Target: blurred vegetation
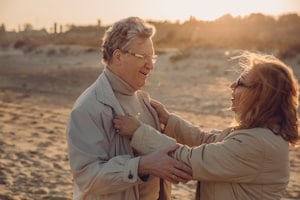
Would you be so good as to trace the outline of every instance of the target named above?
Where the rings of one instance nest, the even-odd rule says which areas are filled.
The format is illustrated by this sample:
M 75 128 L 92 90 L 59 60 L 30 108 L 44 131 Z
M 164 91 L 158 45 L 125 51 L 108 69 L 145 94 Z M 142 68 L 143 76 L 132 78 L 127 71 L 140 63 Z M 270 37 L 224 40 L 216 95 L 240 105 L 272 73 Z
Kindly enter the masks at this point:
M 286 14 L 277 17 L 264 15 L 259 13 L 254 13 L 244 17 L 234 17 L 229 14 L 223 16 L 213 21 L 202 21 L 192 17 L 188 20 L 182 23 L 165 21 L 148 21 L 156 26 L 157 32 L 153 40 L 157 49 L 170 48 L 177 48 L 182 49 L 190 47 L 218 47 L 234 49 L 276 50 L 281 57 L 292 57 L 296 54 L 300 53 L 300 16 L 294 13 Z M 109 27 L 101 26 L 101 22 L 94 26 L 77 26 L 73 25 L 69 26 L 67 31 L 62 32 L 62 26 L 58 32 L 57 23 L 54 22 L 53 33 L 48 33 L 45 29 L 39 30 L 34 30 L 30 24 L 27 23 L 23 31 L 15 32 L 9 32 L 5 31 L 5 26 L 3 23 L 0 28 L 0 45 L 4 46 L 13 44 L 16 48 L 26 44 L 32 48 L 37 45 L 48 44 L 60 44 L 64 45 L 69 44 L 90 46 L 95 47 L 100 47 L 102 37 L 105 31 Z M 178 54 L 174 59 L 179 59 L 183 55 Z

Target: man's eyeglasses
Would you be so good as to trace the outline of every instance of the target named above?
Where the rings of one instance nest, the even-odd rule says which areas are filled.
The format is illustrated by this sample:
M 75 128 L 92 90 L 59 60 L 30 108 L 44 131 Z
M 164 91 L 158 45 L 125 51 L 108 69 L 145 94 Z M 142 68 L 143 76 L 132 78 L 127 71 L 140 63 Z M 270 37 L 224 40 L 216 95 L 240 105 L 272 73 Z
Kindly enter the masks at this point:
M 134 53 L 130 51 L 124 51 L 124 53 L 127 53 L 141 60 L 148 61 L 148 62 L 151 61 L 153 65 L 157 60 L 157 55 L 149 56 L 150 55 L 145 55 Z

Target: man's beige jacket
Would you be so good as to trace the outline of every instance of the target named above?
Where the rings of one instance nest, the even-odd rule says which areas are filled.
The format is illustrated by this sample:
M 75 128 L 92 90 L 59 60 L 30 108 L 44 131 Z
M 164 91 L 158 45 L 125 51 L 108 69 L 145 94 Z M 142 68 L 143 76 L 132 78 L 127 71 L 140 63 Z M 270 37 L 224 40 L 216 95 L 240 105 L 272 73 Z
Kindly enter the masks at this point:
M 138 169 L 139 157 L 135 157 L 129 141 L 126 137 L 123 137 L 115 133 L 115 129 L 113 127 L 112 120 L 115 114 L 124 115 L 124 113 L 112 90 L 111 85 L 103 72 L 99 77 L 77 100 L 71 112 L 67 129 L 68 151 L 71 169 L 74 181 L 73 196 L 73 200 L 117 200 L 121 199 L 126 200 L 139 200 L 139 184 L 145 184 L 137 174 Z M 149 109 L 159 127 L 158 117 L 155 111 L 150 105 L 148 95 L 142 91 L 138 91 L 138 95 L 142 96 L 146 105 Z M 164 196 L 159 199 L 170 199 L 171 187 L 169 183 L 160 183 L 165 186 L 161 192 Z M 144 189 L 143 193 L 153 194 L 151 185 Z M 150 199 L 146 197 L 142 199 Z

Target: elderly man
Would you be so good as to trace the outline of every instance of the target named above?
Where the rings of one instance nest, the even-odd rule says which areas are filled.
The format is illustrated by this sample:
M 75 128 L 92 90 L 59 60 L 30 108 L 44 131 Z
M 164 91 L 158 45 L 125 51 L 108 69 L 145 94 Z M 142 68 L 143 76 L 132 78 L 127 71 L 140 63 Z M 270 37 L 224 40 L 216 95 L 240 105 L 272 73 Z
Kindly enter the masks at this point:
M 191 169 L 182 163 L 175 160 L 167 155 L 177 147 L 170 148 L 164 151 L 163 155 L 156 153 L 140 156 L 131 148 L 129 139 L 116 134 L 119 130 L 114 128 L 112 121 L 115 115 L 124 115 L 128 114 L 137 117 L 143 122 L 159 130 L 160 125 L 157 114 L 151 106 L 148 94 L 140 90 L 145 84 L 148 76 L 154 67 L 155 57 L 152 39 L 156 28 L 136 17 L 129 17 L 115 23 L 104 35 L 102 49 L 102 59 L 106 66 L 98 78 L 77 100 L 71 112 L 67 130 L 69 160 L 74 180 L 74 192 L 73 199 L 125 199 L 132 200 L 147 199 L 151 200 L 160 199 L 171 199 L 171 190 L 170 183 L 186 182 L 191 179 Z M 171 174 L 169 169 L 173 169 Z

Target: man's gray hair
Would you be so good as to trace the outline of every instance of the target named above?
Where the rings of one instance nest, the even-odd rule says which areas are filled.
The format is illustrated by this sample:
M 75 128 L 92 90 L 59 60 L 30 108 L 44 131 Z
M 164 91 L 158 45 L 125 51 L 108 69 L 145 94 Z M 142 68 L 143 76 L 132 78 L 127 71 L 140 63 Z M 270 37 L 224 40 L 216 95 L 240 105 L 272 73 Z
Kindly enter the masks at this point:
M 113 52 L 117 49 L 119 49 L 122 51 L 130 50 L 127 48 L 129 48 L 133 40 L 134 39 L 139 37 L 140 38 L 148 38 L 152 39 L 156 31 L 155 27 L 138 17 L 130 17 L 121 20 L 115 23 L 108 29 L 104 35 L 103 39 L 103 43 L 101 48 L 102 54 L 102 61 L 106 64 L 108 64 L 112 57 Z

